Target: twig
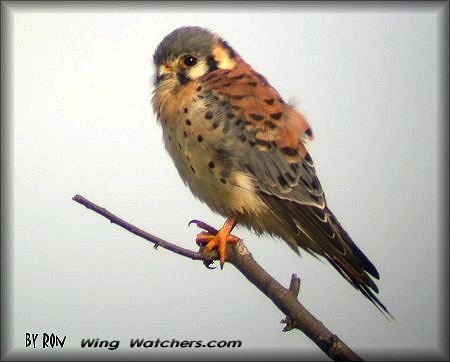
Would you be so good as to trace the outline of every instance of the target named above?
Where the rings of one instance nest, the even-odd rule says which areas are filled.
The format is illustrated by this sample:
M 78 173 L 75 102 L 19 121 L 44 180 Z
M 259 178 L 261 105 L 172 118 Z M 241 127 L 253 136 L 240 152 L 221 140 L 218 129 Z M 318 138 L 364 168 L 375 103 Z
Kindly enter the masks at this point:
M 301 330 L 331 358 L 338 361 L 361 361 L 362 359 L 334 334 L 329 330 L 318 320 L 299 302 L 297 298 L 300 287 L 300 279 L 293 273 L 289 289 L 285 288 L 272 277 L 255 261 L 241 239 L 240 240 L 236 243 L 227 247 L 228 262 L 235 266 L 245 277 L 268 297 L 286 316 L 286 322 L 285 332 L 294 328 Z M 155 244 L 155 248 L 159 246 L 180 255 L 196 260 L 209 261 L 219 259 L 216 251 L 207 253 L 195 252 L 159 238 L 123 220 L 101 207 L 93 203 L 80 195 L 75 195 L 72 199 L 110 220 L 110 221 L 143 238 Z
M 298 278 L 296 274 L 292 274 L 291 279 L 290 285 L 289 286 L 289 290 L 294 297 L 297 298 L 300 290 L 300 285 L 301 283 L 300 278 Z M 285 332 L 289 331 L 295 328 L 295 322 L 291 319 L 289 315 L 288 315 L 280 322 L 286 324 L 282 331 Z

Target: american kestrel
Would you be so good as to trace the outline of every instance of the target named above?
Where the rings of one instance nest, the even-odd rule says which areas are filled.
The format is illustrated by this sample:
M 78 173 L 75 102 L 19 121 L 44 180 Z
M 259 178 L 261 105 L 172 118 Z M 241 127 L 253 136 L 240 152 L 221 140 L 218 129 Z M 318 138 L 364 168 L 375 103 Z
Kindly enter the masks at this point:
M 237 241 L 230 233 L 237 223 L 247 226 L 259 234 L 265 232 L 282 238 L 297 254 L 299 246 L 314 255 L 327 259 L 338 272 L 382 311 L 389 314 L 386 308 L 375 295 L 378 289 L 372 278 L 380 279 L 376 268 L 351 239 L 328 207 L 312 159 L 305 146 L 305 141 L 313 138 L 312 129 L 300 112 L 286 102 L 261 74 L 257 72 L 225 41 L 217 35 L 203 28 L 190 26 L 176 29 L 164 38 L 153 55 L 156 71 L 153 107 L 162 126 L 165 145 L 181 177 L 195 195 L 213 210 L 228 218 L 215 236 L 202 231 L 197 237 L 197 241 L 204 242 L 206 251 L 218 248 L 221 267 L 226 259 L 226 243 Z

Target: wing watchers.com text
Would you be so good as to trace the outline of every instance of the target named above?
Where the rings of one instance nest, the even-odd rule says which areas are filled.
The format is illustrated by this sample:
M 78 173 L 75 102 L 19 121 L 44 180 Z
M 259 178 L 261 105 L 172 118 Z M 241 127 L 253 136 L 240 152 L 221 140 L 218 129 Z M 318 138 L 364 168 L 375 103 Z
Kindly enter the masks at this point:
M 238 340 L 229 341 L 225 340 L 211 340 L 207 341 L 197 340 L 178 340 L 174 339 L 170 340 L 163 340 L 159 339 L 153 340 L 148 340 L 141 338 L 130 339 L 127 347 L 139 349 L 142 348 L 238 348 L 242 346 L 242 342 Z M 122 341 L 116 340 L 102 340 L 98 338 L 94 338 L 90 339 L 81 339 L 81 347 L 84 348 L 106 349 L 113 350 L 118 349 Z

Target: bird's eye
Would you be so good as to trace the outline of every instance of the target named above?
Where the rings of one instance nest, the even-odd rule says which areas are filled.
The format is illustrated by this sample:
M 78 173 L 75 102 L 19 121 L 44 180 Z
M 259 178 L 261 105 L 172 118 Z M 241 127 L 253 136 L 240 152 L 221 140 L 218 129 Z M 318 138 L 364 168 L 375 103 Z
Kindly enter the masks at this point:
M 194 57 L 190 55 L 186 55 L 188 56 L 183 57 L 182 62 L 185 66 L 191 67 L 195 65 L 197 62 L 197 58 Z

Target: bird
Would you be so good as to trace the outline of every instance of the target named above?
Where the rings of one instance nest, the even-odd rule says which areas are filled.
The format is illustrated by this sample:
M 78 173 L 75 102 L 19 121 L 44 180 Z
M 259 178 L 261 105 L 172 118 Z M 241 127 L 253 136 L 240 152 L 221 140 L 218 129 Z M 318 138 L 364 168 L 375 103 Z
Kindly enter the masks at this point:
M 306 146 L 314 139 L 313 131 L 303 114 L 284 99 L 262 74 L 253 69 L 222 37 L 210 30 L 199 26 L 181 26 L 165 36 L 156 48 L 153 57 L 155 72 L 152 106 L 162 130 L 164 144 L 182 179 L 194 195 L 211 209 L 225 217 L 226 221 L 217 233 L 204 231 L 197 235 L 197 242 L 203 244 L 205 252 L 217 249 L 222 269 L 227 258 L 226 245 L 239 240 L 230 233 L 237 224 L 243 225 L 260 235 L 264 233 L 281 238 L 299 255 L 299 247 L 318 258 L 324 258 L 354 287 L 366 297 L 385 315 L 391 314 L 377 296 L 379 290 L 374 280 L 379 280 L 379 273 L 375 266 L 353 241 L 329 208 L 311 156 Z

